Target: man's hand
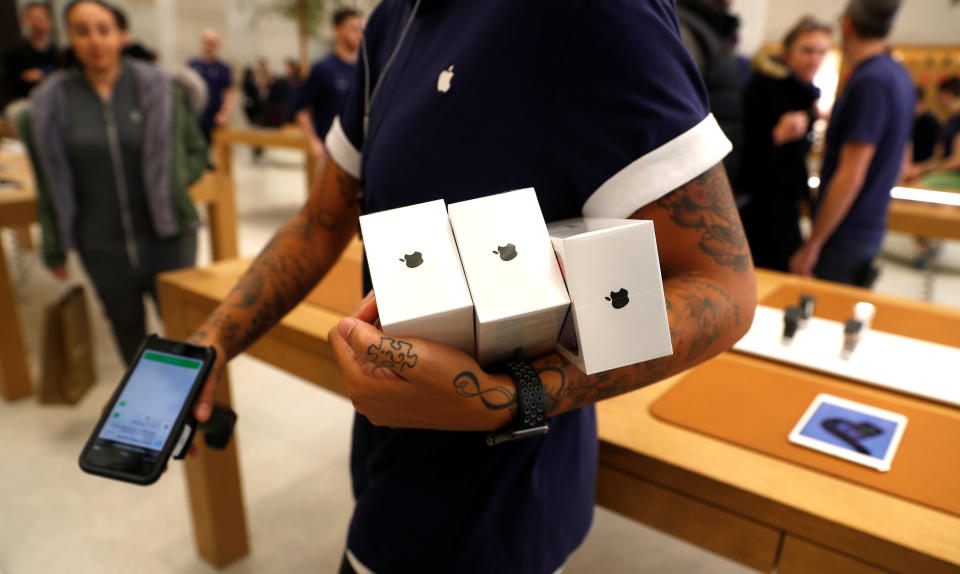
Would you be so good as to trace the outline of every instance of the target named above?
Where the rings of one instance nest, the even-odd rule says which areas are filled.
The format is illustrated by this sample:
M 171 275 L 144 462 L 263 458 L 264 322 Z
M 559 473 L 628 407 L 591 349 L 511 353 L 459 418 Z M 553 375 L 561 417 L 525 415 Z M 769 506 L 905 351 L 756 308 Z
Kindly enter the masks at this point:
M 780 145 L 797 140 L 805 136 L 807 130 L 809 125 L 809 118 L 806 112 L 802 111 L 786 112 L 780 118 L 773 130 L 773 140 L 775 145 Z
M 227 111 L 222 109 L 214 116 L 214 122 L 216 126 L 222 126 L 226 124 L 228 119 Z
M 186 341 L 199 346 L 213 346 L 216 352 L 215 361 L 208 375 L 207 379 L 194 407 L 194 416 L 199 423 L 206 422 L 211 416 L 216 388 L 227 361 L 227 353 L 223 345 L 204 331 L 195 331 Z
M 327 334 L 355 408 L 375 425 L 388 427 L 467 431 L 490 431 L 509 425 L 513 419 L 516 407 L 516 388 L 509 376 L 486 374 L 472 357 L 449 346 L 413 338 L 400 338 L 386 335 L 371 324 L 377 316 L 376 300 L 372 292 L 357 307 L 351 316 L 343 319 Z
M 318 138 L 314 137 L 310 139 L 310 153 L 313 158 L 317 160 L 322 159 L 326 155 L 325 148 L 322 141 Z
M 811 241 L 806 241 L 791 258 L 789 263 L 790 271 L 795 274 L 808 277 L 812 277 L 814 268 L 820 256 L 821 246 Z
M 37 83 L 43 80 L 45 76 L 45 74 L 42 69 L 38 68 L 29 68 L 31 69 L 24 70 L 21 75 L 21 79 L 26 82 L 31 83 Z

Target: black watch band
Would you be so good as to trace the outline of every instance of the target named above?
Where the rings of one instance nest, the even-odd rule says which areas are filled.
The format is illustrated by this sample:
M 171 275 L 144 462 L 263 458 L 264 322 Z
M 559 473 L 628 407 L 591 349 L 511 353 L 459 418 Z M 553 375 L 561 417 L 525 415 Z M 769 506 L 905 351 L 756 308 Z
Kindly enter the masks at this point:
M 517 407 L 517 415 L 512 425 L 487 435 L 487 445 L 492 446 L 504 442 L 546 434 L 549 429 L 547 422 L 546 403 L 546 395 L 541 379 L 531 365 L 523 361 L 511 361 L 502 366 L 498 371 L 508 375 L 512 378 L 516 387 Z

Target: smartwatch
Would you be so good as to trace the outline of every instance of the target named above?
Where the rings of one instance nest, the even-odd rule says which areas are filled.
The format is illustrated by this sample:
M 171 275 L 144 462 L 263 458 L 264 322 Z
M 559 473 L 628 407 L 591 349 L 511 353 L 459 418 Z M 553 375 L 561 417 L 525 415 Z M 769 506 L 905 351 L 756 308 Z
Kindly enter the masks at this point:
M 505 442 L 547 434 L 549 429 L 546 412 L 546 395 L 541 379 L 531 365 L 523 361 L 510 361 L 496 371 L 510 376 L 516 386 L 517 408 L 517 414 L 513 423 L 507 427 L 489 434 L 486 441 L 489 446 L 493 446 Z

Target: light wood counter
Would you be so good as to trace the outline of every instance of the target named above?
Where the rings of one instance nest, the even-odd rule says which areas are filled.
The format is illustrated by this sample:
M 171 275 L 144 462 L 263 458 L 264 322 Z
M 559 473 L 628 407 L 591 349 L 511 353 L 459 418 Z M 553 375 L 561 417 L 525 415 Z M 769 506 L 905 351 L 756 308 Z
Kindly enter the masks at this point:
M 648 406 L 673 386 L 684 374 L 598 405 L 600 457 L 597 503 L 761 571 L 800 572 L 960 572 L 960 518 L 654 419 Z M 340 395 L 344 390 L 325 335 L 360 296 L 358 279 L 352 283 L 337 280 L 320 285 L 325 294 L 297 307 L 281 323 L 250 349 L 250 354 Z M 224 566 L 248 552 L 247 532 L 236 455 L 237 439 L 226 452 L 214 452 L 201 447 L 201 455 L 186 465 L 199 553 L 215 565 Z M 184 338 L 222 300 L 248 263 L 234 260 L 207 268 L 173 272 L 161 276 L 159 290 L 169 334 Z M 879 316 L 885 302 L 903 301 L 862 290 L 758 270 L 759 296 L 761 300 L 785 285 L 800 284 L 812 294 L 845 292 L 877 303 Z M 341 277 L 359 277 L 359 244 L 355 242 L 334 272 Z M 920 400 L 836 379 L 837 387 L 854 386 L 860 391 L 921 405 Z M 229 400 L 228 383 L 218 388 L 218 400 Z M 785 372 L 797 373 L 791 367 L 777 366 Z M 759 361 L 737 355 L 735 360 Z M 960 318 L 960 311 L 943 310 Z M 709 362 L 698 368 L 710 369 Z

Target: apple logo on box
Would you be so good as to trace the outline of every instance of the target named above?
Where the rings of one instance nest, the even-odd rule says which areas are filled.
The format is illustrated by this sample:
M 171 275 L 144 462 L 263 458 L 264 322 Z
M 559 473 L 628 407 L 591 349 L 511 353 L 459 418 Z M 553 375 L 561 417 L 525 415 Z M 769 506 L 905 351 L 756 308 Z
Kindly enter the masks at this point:
M 518 254 L 516 250 L 516 245 L 509 243 L 505 246 L 498 246 L 497 250 L 492 252 L 495 254 L 498 254 L 503 261 L 510 261 L 517 257 Z
M 419 266 L 423 263 L 422 255 L 420 251 L 416 251 L 412 254 L 408 254 L 404 256 L 405 257 L 398 260 L 404 262 L 408 268 L 415 268 Z
M 620 309 L 624 307 L 629 303 L 628 292 L 626 289 L 621 288 L 619 291 L 615 292 L 611 291 L 610 296 L 604 299 L 611 302 L 614 309 Z

